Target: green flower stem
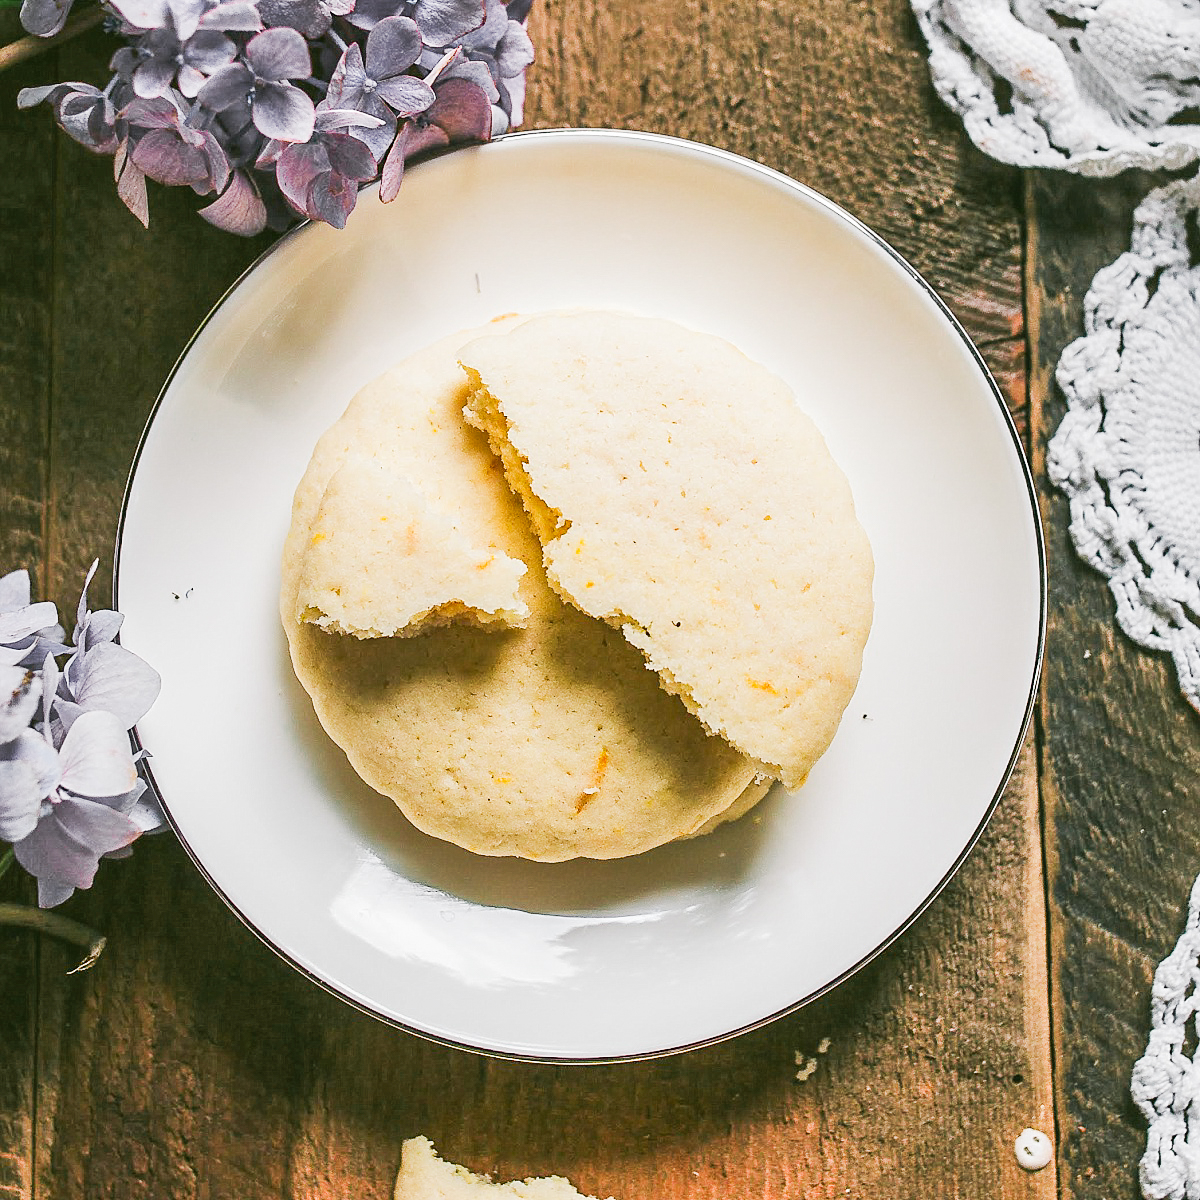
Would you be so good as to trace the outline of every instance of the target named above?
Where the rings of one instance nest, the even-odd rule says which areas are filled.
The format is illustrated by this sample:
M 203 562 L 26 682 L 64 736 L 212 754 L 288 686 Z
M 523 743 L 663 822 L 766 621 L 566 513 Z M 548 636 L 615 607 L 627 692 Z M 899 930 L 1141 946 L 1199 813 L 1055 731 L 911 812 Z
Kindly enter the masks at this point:
M 0 46 L 0 71 L 36 56 L 95 27 L 101 23 L 105 15 L 103 9 L 98 6 L 90 10 L 70 17 L 60 32 L 50 37 L 27 36 L 4 46 Z
M 15 850 L 11 845 L 0 857 L 0 878 L 2 878 L 15 860 Z
M 106 939 L 87 926 L 51 911 L 12 903 L 0 903 L 0 927 L 5 926 L 31 929 L 84 948 L 86 952 L 83 960 L 67 974 L 74 974 L 87 970 L 96 963 L 106 944 Z

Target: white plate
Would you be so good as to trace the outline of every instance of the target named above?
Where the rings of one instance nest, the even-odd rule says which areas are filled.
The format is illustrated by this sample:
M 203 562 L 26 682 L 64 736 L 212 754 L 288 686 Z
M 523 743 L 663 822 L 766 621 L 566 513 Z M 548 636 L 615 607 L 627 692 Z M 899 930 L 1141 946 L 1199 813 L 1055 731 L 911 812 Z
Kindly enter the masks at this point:
M 972 346 L 927 286 L 877 237 L 822 197 L 776 173 L 721 151 L 652 135 L 607 131 L 555 131 L 516 135 L 416 167 L 390 207 L 364 196 L 345 232 L 309 225 L 278 244 L 224 298 L 178 363 L 147 428 L 126 499 L 117 560 L 125 642 L 162 671 L 162 695 L 140 726 L 159 792 L 182 842 L 227 903 L 271 946 L 312 978 L 366 1011 L 435 1039 L 506 1055 L 566 1061 L 648 1056 L 708 1042 L 762 1022 L 830 988 L 892 940 L 939 890 L 978 836 L 1010 771 L 1032 708 L 1044 627 L 1044 574 L 1039 525 L 1029 475 L 1004 406 Z M 276 611 L 278 564 L 293 492 L 316 440 L 361 386 L 417 347 L 501 313 L 581 305 L 613 306 L 664 316 L 725 337 L 790 381 L 848 475 L 876 557 L 876 614 L 859 687 L 834 743 L 799 794 L 774 793 L 751 817 L 710 836 L 622 861 L 549 865 L 479 858 L 421 835 L 356 777 L 324 736 L 291 673 Z

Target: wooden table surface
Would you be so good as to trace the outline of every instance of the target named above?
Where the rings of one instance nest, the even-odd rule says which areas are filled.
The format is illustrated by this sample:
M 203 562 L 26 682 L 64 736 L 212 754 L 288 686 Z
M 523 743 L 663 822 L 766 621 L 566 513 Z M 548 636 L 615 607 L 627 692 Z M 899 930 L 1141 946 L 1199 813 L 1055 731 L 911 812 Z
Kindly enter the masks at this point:
M 1044 449 L 1065 408 L 1052 375 L 1061 348 L 1081 332 L 1081 301 L 1094 272 L 1127 247 L 1131 209 L 1152 179 L 1091 182 L 1006 168 L 979 154 L 933 92 L 917 27 L 905 0 L 659 0 L 536 0 L 527 126 L 615 126 L 666 132 L 726 147 L 815 186 L 879 231 L 928 278 L 984 351 L 1026 440 L 1043 505 L 1050 575 L 1050 627 L 1040 704 L 1017 771 L 982 841 L 940 898 L 898 944 L 822 1001 L 732 1042 L 661 1061 L 590 1068 L 506 1063 L 434 1045 L 355 1013 L 280 962 L 224 907 L 170 836 L 147 840 L 63 909 L 109 934 L 109 949 L 92 973 L 67 977 L 73 954 L 52 940 L 0 929 L 0 1198 L 383 1198 L 390 1194 L 403 1137 L 426 1133 L 447 1157 L 505 1178 L 560 1172 L 590 1193 L 627 1200 L 963 1197 L 1134 1197 L 1144 1128 L 1128 1097 L 1128 1075 L 1146 1040 L 1151 973 L 1182 927 L 1184 900 L 1200 861 L 1200 722 L 1178 695 L 1168 660 L 1137 650 L 1116 631 L 1104 582 L 1078 563 L 1068 542 L 1066 501 L 1045 483 Z M 191 192 L 153 189 L 148 233 L 116 201 L 109 160 L 93 157 L 55 131 L 47 111 L 17 113 L 17 88 L 62 79 L 101 80 L 113 46 L 97 32 L 0 76 L 0 569 L 31 566 L 37 590 L 71 613 L 86 564 L 99 555 L 104 596 L 122 490 L 141 427 L 172 362 L 214 301 L 266 244 L 222 235 L 194 217 Z M 1012 1140 L 1027 1125 L 1056 1138 L 1057 1163 L 1035 1175 L 1017 1168 Z M 830 1040 L 813 1076 L 797 1082 L 795 1055 Z M 30 898 L 28 880 L 10 871 L 0 898 Z M 537 215 L 513 214 L 514 237 Z M 0 34 L 19 32 L 5 9 Z

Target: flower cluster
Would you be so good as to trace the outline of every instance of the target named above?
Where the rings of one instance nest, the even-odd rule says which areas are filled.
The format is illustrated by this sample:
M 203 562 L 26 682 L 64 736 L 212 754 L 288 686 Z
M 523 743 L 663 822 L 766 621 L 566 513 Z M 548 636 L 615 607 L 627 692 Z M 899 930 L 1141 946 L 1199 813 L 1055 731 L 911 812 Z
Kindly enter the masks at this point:
M 53 603 L 30 603 L 30 579 L 23 569 L 0 578 L 0 839 L 10 843 L 17 862 L 38 879 L 39 905 L 45 908 L 60 904 L 78 888 L 90 887 L 101 857 L 123 857 L 139 834 L 160 828 L 164 821 L 139 775 L 127 732 L 157 698 L 160 676 L 138 656 L 114 641 L 123 620 L 119 612 L 87 610 L 87 589 L 97 565 L 93 564 L 80 597 L 72 644 L 67 644 Z M 69 655 L 61 669 L 58 658 Z
M 66 134 L 95 152 L 113 156 L 117 193 L 144 225 L 149 219 L 146 180 L 191 187 L 198 195 L 215 197 L 199 214 L 217 227 L 245 236 L 289 226 L 301 215 L 343 227 L 364 183 L 378 178 L 383 201 L 396 197 L 407 160 L 423 150 L 488 139 L 522 120 L 525 69 L 533 62 L 533 48 L 524 26 L 531 0 L 180 0 L 101 0 L 112 28 L 126 39 L 111 60 L 112 77 L 104 89 L 78 81 L 22 90 L 17 101 L 22 108 L 48 102 Z M 48 37 L 63 28 L 73 0 L 23 0 L 21 20 L 29 32 Z

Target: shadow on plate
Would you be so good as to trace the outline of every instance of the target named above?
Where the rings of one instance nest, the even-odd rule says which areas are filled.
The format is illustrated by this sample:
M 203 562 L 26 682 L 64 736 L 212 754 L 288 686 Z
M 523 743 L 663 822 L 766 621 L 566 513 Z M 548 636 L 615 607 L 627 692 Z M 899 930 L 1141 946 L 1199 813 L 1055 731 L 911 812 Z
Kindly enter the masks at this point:
M 668 896 L 675 898 L 692 891 L 737 890 L 753 875 L 755 860 L 779 806 L 796 802 L 777 787 L 744 818 L 719 827 L 708 835 L 665 845 L 643 854 L 616 860 L 579 859 L 560 863 L 539 863 L 516 858 L 480 856 L 420 832 L 409 822 L 391 800 L 374 791 L 356 773 L 316 719 L 311 702 L 292 671 L 286 640 L 279 632 L 279 663 L 282 683 L 298 736 L 310 755 L 314 774 L 330 801 L 379 859 L 403 877 L 473 903 L 545 914 L 606 915 L 636 913 L 659 908 Z

